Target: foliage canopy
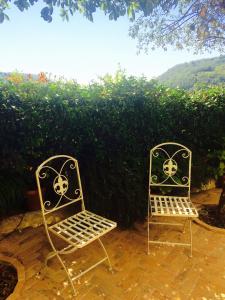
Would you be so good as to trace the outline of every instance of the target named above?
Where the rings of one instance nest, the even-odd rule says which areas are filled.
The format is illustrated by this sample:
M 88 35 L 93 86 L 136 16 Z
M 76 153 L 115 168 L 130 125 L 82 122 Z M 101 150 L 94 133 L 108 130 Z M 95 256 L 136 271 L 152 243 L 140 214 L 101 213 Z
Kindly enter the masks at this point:
M 78 12 L 82 14 L 91 21 L 93 21 L 93 13 L 98 9 L 102 10 L 106 15 L 108 15 L 110 20 L 115 20 L 119 17 L 127 14 L 132 21 L 135 17 L 135 13 L 140 11 L 147 12 L 146 1 L 126 0 L 117 0 L 113 1 L 103 0 L 95 0 L 97 1 L 89 0 L 73 0 L 69 1 L 63 0 L 43 0 L 44 6 L 41 11 L 41 16 L 46 22 L 51 22 L 54 9 L 59 7 L 60 11 L 61 18 L 68 20 L 70 15 L 74 15 L 75 12 Z M 23 11 L 28 9 L 39 0 L 17 0 L 12 3 L 21 11 Z M 0 23 L 4 21 L 4 19 L 9 19 L 5 12 L 6 9 L 10 7 L 11 0 L 0 0 Z
M 127 14 L 131 21 L 136 21 L 129 31 L 130 37 L 138 39 L 138 49 L 148 51 L 150 44 L 152 49 L 161 47 L 166 51 L 168 44 L 176 48 L 181 49 L 185 48 L 192 49 L 196 52 L 201 51 L 217 49 L 223 53 L 225 46 L 225 0 L 117 0 L 113 1 L 107 0 L 43 0 L 44 6 L 41 11 L 41 17 L 48 22 L 52 21 L 53 12 L 57 7 L 61 10 L 60 14 L 63 19 L 68 20 L 70 15 L 74 15 L 75 11 L 81 13 L 91 21 L 93 21 L 93 15 L 97 9 L 102 10 L 108 16 L 111 21 Z M 20 11 L 28 10 L 32 5 L 41 0 L 7 0 L 0 0 L 0 23 L 9 18 L 6 12 L 12 2 Z
M 150 44 L 153 49 L 161 47 L 166 51 L 168 45 L 172 46 L 179 49 L 194 49 L 195 53 L 202 51 L 210 51 L 214 49 L 224 52 L 225 46 L 225 0 L 169 0 L 165 1 L 154 1 L 152 5 L 152 9 L 147 16 L 144 12 L 130 29 L 130 36 L 138 39 L 138 46 L 140 50 L 148 51 Z

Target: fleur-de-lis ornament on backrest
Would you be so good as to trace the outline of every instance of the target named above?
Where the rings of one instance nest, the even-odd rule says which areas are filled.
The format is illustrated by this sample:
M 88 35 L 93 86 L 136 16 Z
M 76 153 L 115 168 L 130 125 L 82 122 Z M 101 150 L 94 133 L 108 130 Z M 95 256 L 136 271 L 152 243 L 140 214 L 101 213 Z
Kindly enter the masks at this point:
M 54 190 L 58 195 L 64 195 L 66 192 L 68 188 L 68 182 L 67 178 L 63 175 L 60 175 L 56 177 L 53 184 Z
M 163 166 L 163 170 L 166 175 L 170 177 L 176 174 L 178 166 L 177 168 L 177 164 L 176 161 L 170 158 L 171 159 L 167 159 L 164 163 Z

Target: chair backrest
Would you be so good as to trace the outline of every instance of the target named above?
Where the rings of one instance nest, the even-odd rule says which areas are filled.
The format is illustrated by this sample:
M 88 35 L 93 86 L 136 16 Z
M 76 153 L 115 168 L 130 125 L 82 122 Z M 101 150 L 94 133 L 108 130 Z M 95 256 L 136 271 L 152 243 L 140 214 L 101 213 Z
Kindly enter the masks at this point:
M 191 162 L 192 154 L 190 150 L 186 147 L 184 145 L 172 142 L 166 142 L 168 143 L 163 143 L 156 146 L 150 150 L 150 157 L 149 180 L 149 192 L 152 187 L 157 187 L 186 188 L 190 197 L 191 173 Z
M 50 158 L 46 160 L 37 168 L 36 173 L 36 178 L 39 194 L 41 205 L 42 212 L 44 219 L 47 214 L 55 212 L 55 211 L 79 201 L 81 202 L 81 210 L 85 209 L 82 189 L 79 171 L 78 163 L 76 159 L 70 156 L 64 155 L 57 155 Z M 45 192 L 46 187 L 49 193 Z

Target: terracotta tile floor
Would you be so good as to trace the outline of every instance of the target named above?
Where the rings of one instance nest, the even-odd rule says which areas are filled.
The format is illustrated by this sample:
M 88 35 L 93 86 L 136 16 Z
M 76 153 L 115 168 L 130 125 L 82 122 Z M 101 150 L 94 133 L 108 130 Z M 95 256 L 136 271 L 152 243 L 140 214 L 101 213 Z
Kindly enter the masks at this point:
M 43 227 L 25 229 L 21 232 L 16 232 L 0 243 L 0 252 L 6 255 L 17 258 L 25 267 L 25 282 L 18 299 L 28 300 L 63 299 L 93 300 L 97 299 L 114 300 L 122 300 L 179 299 L 183 300 L 188 299 L 225 299 L 225 233 L 213 232 L 204 228 L 197 224 L 193 223 L 193 257 L 189 259 L 189 249 L 180 247 L 156 246 L 151 246 L 151 254 L 146 256 L 146 223 L 138 224 L 132 229 L 124 231 L 117 229 L 108 234 L 102 239 L 109 253 L 114 269 L 113 275 L 108 270 L 106 264 L 102 264 L 82 277 L 75 284 L 78 294 L 75 299 L 65 273 L 58 262 L 57 258 L 50 259 L 48 267 L 44 269 L 44 258 L 50 249 Z M 76 273 L 87 265 L 101 257 L 102 252 L 98 243 L 95 242 L 85 248 L 65 257 L 67 265 L 71 268 L 71 272 Z M 179 229 L 174 230 L 167 227 L 161 228 L 151 228 L 151 235 L 169 239 L 182 239 L 186 237 L 180 233 Z M 192 196 L 194 202 L 203 203 L 211 202 L 214 197 L 214 204 L 218 200 L 219 190 L 215 189 Z

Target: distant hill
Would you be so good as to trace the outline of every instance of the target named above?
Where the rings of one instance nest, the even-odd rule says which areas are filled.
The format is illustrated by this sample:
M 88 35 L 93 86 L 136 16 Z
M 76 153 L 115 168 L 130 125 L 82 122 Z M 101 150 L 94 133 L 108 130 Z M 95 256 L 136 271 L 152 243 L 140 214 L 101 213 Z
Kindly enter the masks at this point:
M 204 59 L 193 61 L 189 63 L 180 64 L 173 67 L 161 75 L 157 79 L 162 83 L 170 87 L 177 87 L 185 89 L 191 89 L 199 85 L 218 85 L 225 84 L 225 56 L 216 57 L 208 59 Z

